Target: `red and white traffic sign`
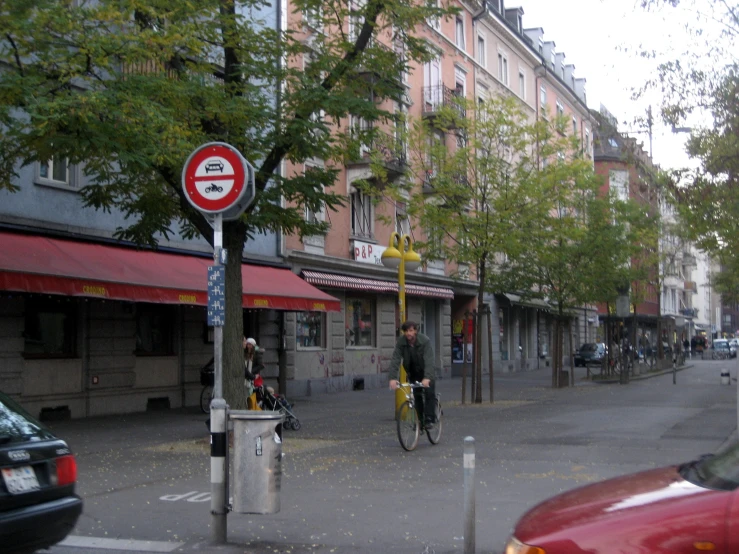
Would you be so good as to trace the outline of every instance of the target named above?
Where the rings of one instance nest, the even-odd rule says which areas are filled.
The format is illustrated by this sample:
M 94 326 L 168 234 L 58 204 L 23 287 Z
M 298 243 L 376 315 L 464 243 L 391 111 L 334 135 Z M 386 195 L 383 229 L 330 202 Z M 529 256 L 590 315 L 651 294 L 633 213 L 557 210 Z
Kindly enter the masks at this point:
M 233 147 L 225 143 L 214 142 L 205 144 L 194 151 L 187 160 L 184 166 L 182 176 L 182 186 L 188 201 L 197 209 L 206 213 L 219 213 L 227 211 L 237 205 L 247 190 L 247 182 L 250 178 L 250 166 L 241 154 Z M 245 204 L 241 211 L 246 208 Z

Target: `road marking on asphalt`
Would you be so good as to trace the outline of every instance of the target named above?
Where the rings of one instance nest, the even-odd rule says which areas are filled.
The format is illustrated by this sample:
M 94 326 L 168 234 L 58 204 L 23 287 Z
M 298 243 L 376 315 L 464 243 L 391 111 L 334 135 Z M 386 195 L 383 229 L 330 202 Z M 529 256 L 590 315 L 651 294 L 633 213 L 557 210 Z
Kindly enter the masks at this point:
M 94 537 L 80 536 L 69 536 L 63 541 L 57 544 L 58 546 L 82 548 L 93 548 L 141 552 L 149 552 L 164 553 L 171 552 L 185 544 L 184 542 L 153 541 Z

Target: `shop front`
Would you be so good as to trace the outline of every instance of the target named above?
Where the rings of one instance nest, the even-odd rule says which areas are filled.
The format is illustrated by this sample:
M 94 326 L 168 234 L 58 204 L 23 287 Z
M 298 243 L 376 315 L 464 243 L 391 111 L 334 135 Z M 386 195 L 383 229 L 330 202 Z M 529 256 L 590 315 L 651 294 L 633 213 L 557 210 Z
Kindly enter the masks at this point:
M 206 324 L 208 257 L 138 250 L 109 245 L 3 232 L 0 236 L 0 340 L 4 346 L 0 352 L 0 389 L 16 398 L 35 415 L 53 410 L 71 417 L 142 411 L 155 408 L 197 405 L 199 392 L 199 370 L 213 355 L 212 330 Z M 242 264 L 243 304 L 245 311 L 245 329 L 269 333 L 280 312 L 328 312 L 341 308 L 338 300 L 310 285 L 286 268 Z M 278 350 L 270 352 L 276 375 Z

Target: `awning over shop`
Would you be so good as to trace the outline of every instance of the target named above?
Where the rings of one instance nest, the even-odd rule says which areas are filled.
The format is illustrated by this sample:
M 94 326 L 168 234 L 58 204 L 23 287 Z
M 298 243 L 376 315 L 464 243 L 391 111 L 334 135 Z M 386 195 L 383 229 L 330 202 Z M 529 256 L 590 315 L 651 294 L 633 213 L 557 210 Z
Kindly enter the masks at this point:
M 508 299 L 510 303 L 523 306 L 528 307 L 543 309 L 551 309 L 551 306 L 545 301 L 541 299 L 533 298 L 522 298 L 522 296 L 510 293 L 504 293 L 503 296 Z
M 170 304 L 207 305 L 207 266 L 214 264 L 210 259 L 178 254 L 136 250 L 113 246 L 9 233 L 0 233 L 0 290 Z M 259 308 L 298 311 L 340 311 L 340 305 L 338 300 L 314 287 L 287 269 L 242 264 L 243 304 L 244 308 Z
M 398 283 L 396 282 L 374 279 L 354 277 L 346 275 L 321 272 L 309 270 L 304 270 L 301 275 L 309 283 L 324 287 L 384 293 L 398 293 Z M 450 288 L 406 283 L 406 294 L 413 296 L 454 299 L 454 291 Z

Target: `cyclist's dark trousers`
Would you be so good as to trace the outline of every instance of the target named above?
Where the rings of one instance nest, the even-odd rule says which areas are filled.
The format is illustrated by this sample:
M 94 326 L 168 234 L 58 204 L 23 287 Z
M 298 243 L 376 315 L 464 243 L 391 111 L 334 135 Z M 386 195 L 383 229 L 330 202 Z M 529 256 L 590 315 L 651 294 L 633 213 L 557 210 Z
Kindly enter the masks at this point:
M 413 389 L 416 410 L 420 421 L 435 421 L 435 404 L 436 400 L 435 387 L 435 381 L 431 380 L 428 388 L 417 388 Z

